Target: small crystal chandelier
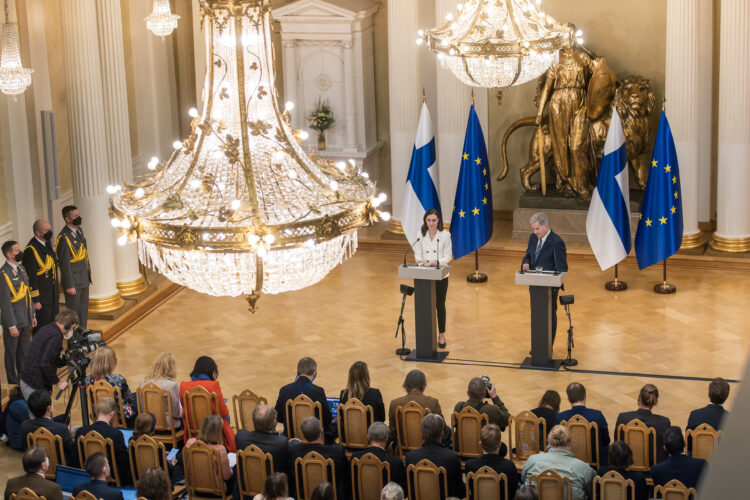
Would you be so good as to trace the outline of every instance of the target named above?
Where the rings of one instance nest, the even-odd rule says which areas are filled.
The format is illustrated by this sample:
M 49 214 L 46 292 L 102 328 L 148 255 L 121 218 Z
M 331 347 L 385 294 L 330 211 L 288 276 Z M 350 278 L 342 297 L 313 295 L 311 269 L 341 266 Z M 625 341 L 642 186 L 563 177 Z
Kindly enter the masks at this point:
M 180 16 L 171 13 L 169 0 L 154 0 L 153 7 L 153 11 L 145 18 L 147 29 L 156 35 L 163 38 L 171 34 L 173 30 L 177 28 Z
M 4 8 L 5 22 L 2 26 L 2 55 L 0 61 L 0 91 L 8 95 L 17 95 L 23 93 L 32 81 L 32 77 L 33 69 L 24 68 L 21 61 L 19 44 L 18 29 L 18 24 L 9 22 L 9 11 L 8 0 L 4 0 Z
M 375 184 L 352 161 L 335 163 L 308 156 L 299 144 L 308 134 L 288 126 L 293 104 L 288 102 L 281 111 L 275 90 L 270 18 L 270 0 L 201 0 L 201 18 L 206 44 L 206 71 L 203 94 L 203 111 L 190 110 L 192 133 L 183 141 L 175 141 L 173 154 L 165 163 L 153 157 L 147 166 L 154 171 L 130 186 L 110 186 L 112 225 L 122 231 L 118 243 L 137 242 L 140 260 L 176 283 L 213 296 L 245 295 L 252 313 L 261 293 L 272 294 L 295 290 L 314 285 L 357 249 L 357 229 L 390 215 L 376 209 L 385 199 L 385 194 L 375 195 Z
M 467 0 L 462 4 L 458 4 L 456 14 L 449 13 L 441 26 L 419 33 L 418 44 L 426 44 L 428 48 L 437 54 L 443 68 L 450 70 L 459 80 L 468 85 L 498 90 L 527 82 L 540 76 L 554 61 L 557 51 L 570 43 L 570 29 L 536 9 L 542 0 Z

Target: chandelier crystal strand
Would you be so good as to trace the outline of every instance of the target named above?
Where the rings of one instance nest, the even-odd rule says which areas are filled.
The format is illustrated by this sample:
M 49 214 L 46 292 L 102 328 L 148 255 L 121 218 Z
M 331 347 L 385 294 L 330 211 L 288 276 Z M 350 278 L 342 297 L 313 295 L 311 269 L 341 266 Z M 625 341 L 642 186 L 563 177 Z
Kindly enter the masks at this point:
M 151 172 L 132 185 L 112 186 L 112 222 L 132 242 L 137 241 L 140 260 L 175 282 L 203 293 L 218 296 L 246 295 L 252 312 L 260 293 L 272 294 L 296 290 L 315 284 L 357 249 L 356 229 L 389 215 L 376 210 L 386 195 L 375 196 L 375 185 L 352 163 L 337 164 L 308 156 L 299 144 L 304 133 L 289 128 L 289 106 L 281 112 L 274 85 L 269 0 L 201 0 L 201 12 L 207 59 L 202 114 L 190 110 L 192 133 L 186 139 L 173 143 L 174 152 L 165 163 L 154 158 L 148 163 Z
M 0 91 L 8 95 L 17 95 L 23 93 L 31 83 L 33 70 L 24 68 L 21 62 L 18 32 L 18 24 L 9 22 L 9 11 L 8 0 L 4 0 L 4 16 L 5 21 L 2 27 L 2 55 L 0 61 Z
M 177 27 L 180 16 L 172 13 L 170 7 L 169 0 L 154 0 L 152 12 L 144 19 L 149 30 L 156 35 L 163 38 L 171 34 Z

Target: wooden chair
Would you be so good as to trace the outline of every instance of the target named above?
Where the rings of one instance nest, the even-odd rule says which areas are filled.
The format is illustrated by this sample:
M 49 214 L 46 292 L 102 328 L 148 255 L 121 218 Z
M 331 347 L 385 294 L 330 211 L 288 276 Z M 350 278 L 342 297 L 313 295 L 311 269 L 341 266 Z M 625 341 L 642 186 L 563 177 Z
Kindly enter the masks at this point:
M 46 500 L 46 497 L 37 495 L 36 493 L 29 488 L 25 487 L 17 492 L 10 495 L 9 498 L 11 500 Z
M 511 429 L 510 438 L 511 455 L 512 459 L 521 461 L 525 460 L 530 456 L 537 453 L 542 452 L 546 449 L 546 436 L 547 432 L 545 419 L 538 417 L 530 411 L 526 410 L 515 416 L 511 416 L 509 427 Z
M 73 497 L 71 497 L 75 500 L 98 500 L 96 496 L 95 496 L 86 490 L 82 490 L 79 494 Z
M 665 500 L 697 500 L 697 493 L 695 488 L 688 488 L 678 480 L 670 480 L 667 484 L 655 486 L 654 495 L 656 499 L 661 498 Z
M 295 468 L 297 500 L 309 500 L 315 487 L 324 482 L 330 482 L 334 487 L 334 500 L 337 499 L 335 467 L 333 460 L 329 458 L 325 458 L 317 452 L 311 451 L 303 457 L 298 457 L 295 461 Z
M 607 472 L 604 476 L 595 476 L 593 483 L 593 500 L 635 500 L 635 486 L 632 479 L 626 479 L 615 470 Z
M 635 419 L 626 424 L 620 424 L 616 430 L 616 435 L 619 439 L 624 441 L 632 449 L 634 463 L 628 469 L 633 471 L 646 472 L 650 471 L 650 467 L 656 462 L 657 453 L 656 448 L 656 429 L 647 426 L 640 419 Z
M 370 424 L 374 421 L 373 409 L 370 405 L 364 405 L 359 399 L 353 398 L 348 400 L 345 404 L 339 404 L 337 410 L 338 418 L 337 425 L 340 445 L 348 450 L 360 450 L 370 447 L 367 432 Z
M 136 390 L 137 399 L 136 397 L 138 413 L 152 413 L 156 419 L 154 439 L 159 442 L 168 443 L 174 448 L 178 447 L 178 442 L 183 440 L 183 429 L 176 430 L 174 426 L 174 417 L 172 414 L 172 400 L 170 392 L 166 389 L 162 389 L 153 382 L 150 382 Z
M 202 386 L 198 385 L 187 391 L 182 394 L 182 399 L 185 427 L 184 432 L 187 434 L 183 436 L 185 440 L 197 436 L 203 421 L 207 417 L 211 415 L 219 415 L 220 408 L 217 394 L 209 391 Z
M 438 467 L 426 458 L 415 464 L 410 464 L 407 468 L 407 473 L 408 495 L 410 500 L 439 500 L 444 499 L 448 496 L 447 473 L 444 467 Z
M 508 480 L 506 474 L 499 474 L 493 469 L 487 466 L 484 466 L 475 472 L 469 472 L 466 476 L 466 496 L 467 500 L 502 499 L 509 500 L 508 493 Z
M 547 469 L 538 474 L 530 475 L 529 482 L 536 485 L 539 500 L 563 500 L 572 498 L 572 485 L 569 478 L 560 475 L 553 470 Z
M 61 436 L 53 434 L 48 430 L 42 427 L 27 435 L 27 445 L 29 448 L 34 447 L 40 447 L 45 449 L 49 460 L 49 466 L 45 475 L 46 478 L 54 480 L 56 475 L 56 468 L 58 464 L 63 465 L 67 465 Z
M 246 448 L 237 452 L 237 476 L 240 498 L 252 498 L 256 495 L 262 492 L 267 477 L 274 473 L 273 459 L 270 453 L 263 452 L 260 448 L 254 445 L 251 445 Z
M 303 435 L 301 429 L 301 424 L 304 419 L 311 416 L 318 418 L 322 422 L 322 411 L 320 402 L 314 402 L 304 394 L 301 394 L 292 400 L 287 400 L 285 405 L 286 419 L 286 426 L 287 437 L 290 439 L 296 438 L 303 439 Z
M 220 474 L 220 452 L 202 441 L 196 441 L 190 446 L 182 449 L 185 474 L 185 483 L 190 500 L 213 498 L 220 498 L 224 500 L 228 498 L 224 482 Z
M 421 423 L 423 419 L 430 411 L 428 408 L 424 408 L 414 401 L 409 401 L 405 405 L 396 407 L 395 411 L 397 436 L 397 442 L 401 459 L 404 460 L 406 452 L 412 450 L 420 448 L 423 444 L 421 429 Z
M 256 407 L 261 404 L 267 405 L 268 403 L 266 398 L 257 395 L 247 388 L 238 395 L 234 395 L 232 399 L 233 407 L 234 421 L 238 431 L 243 430 L 253 431 L 254 427 L 252 415 Z
M 110 475 L 107 479 L 108 482 L 114 482 L 118 487 L 122 487 L 120 474 L 115 456 L 113 443 L 111 438 L 105 438 L 97 432 L 92 430 L 86 434 L 77 438 L 77 446 L 79 458 L 79 463 L 84 464 L 87 458 L 93 454 L 99 452 L 103 453 L 109 461 L 110 469 Z
M 598 468 L 600 464 L 599 453 L 599 442 L 598 425 L 594 422 L 590 422 L 580 415 L 575 415 L 568 420 L 561 422 L 561 425 L 566 425 L 570 431 L 571 435 L 571 443 L 575 457 L 590 464 L 595 468 Z
M 695 458 L 702 458 L 709 462 L 718 444 L 718 440 L 721 433 L 708 424 L 702 424 L 696 428 L 686 431 L 686 440 L 691 451 L 691 455 Z
M 379 500 L 381 491 L 391 478 L 390 464 L 387 462 L 381 462 L 377 456 L 371 453 L 367 453 L 359 458 L 355 458 L 351 460 L 351 476 L 353 496 L 354 500 Z
M 472 407 L 468 406 L 459 411 L 451 414 L 451 424 L 453 431 L 452 447 L 462 460 L 462 465 L 467 459 L 481 456 L 483 452 L 480 441 L 480 433 L 483 426 L 489 423 L 488 416 L 480 413 Z
M 119 387 L 112 386 L 105 380 L 101 379 L 86 387 L 89 414 L 92 422 L 96 420 L 96 414 L 95 409 L 98 401 L 102 398 L 111 398 L 115 401 L 116 407 L 116 414 L 114 419 L 110 422 L 113 427 L 128 428 L 125 421 L 121 390 Z
M 128 452 L 133 483 L 137 486 L 139 479 L 146 470 L 150 468 L 158 468 L 164 471 L 168 476 L 168 469 L 166 457 L 166 450 L 164 444 L 156 441 L 153 437 L 143 434 L 136 439 L 131 441 L 128 446 Z

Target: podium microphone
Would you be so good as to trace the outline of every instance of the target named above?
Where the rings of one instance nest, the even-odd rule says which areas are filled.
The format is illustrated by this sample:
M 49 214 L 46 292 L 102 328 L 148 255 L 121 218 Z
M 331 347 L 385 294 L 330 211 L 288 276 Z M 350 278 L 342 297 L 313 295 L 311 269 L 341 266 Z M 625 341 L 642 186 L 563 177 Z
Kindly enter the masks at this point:
M 406 261 L 406 259 L 408 252 L 412 250 L 415 244 L 421 240 L 421 237 L 419 237 L 411 244 L 409 249 L 403 253 L 403 266 L 405 267 L 407 266 Z

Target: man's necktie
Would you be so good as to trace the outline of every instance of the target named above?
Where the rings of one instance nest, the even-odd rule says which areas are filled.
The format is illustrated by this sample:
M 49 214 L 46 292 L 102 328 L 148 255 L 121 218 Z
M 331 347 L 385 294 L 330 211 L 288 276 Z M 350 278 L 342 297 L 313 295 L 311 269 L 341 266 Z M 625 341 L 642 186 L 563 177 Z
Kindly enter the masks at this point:
M 538 243 L 535 252 L 535 261 L 538 260 L 541 251 L 542 245 L 542 239 L 538 239 Z

